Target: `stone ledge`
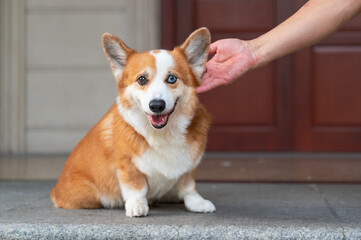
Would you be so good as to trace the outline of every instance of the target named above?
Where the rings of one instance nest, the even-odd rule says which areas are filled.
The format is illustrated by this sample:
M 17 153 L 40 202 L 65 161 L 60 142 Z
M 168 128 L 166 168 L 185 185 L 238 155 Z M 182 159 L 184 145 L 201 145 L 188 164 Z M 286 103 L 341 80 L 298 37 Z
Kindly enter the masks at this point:
M 271 227 L 253 226 L 191 226 L 187 225 L 183 226 L 161 225 L 131 225 L 127 224 L 117 225 L 91 225 L 83 224 L 79 225 L 61 224 L 57 225 L 43 224 L 33 225 L 35 224 L 5 224 L 0 226 L 0 233 L 1 239 L 357 239 L 361 238 L 360 229 L 350 228 L 345 229 L 339 228 L 311 227 L 279 227 L 275 226 Z
M 186 212 L 182 204 L 158 204 L 151 206 L 149 216 L 141 218 L 130 218 L 126 217 L 123 209 L 71 210 L 57 209 L 52 207 L 48 195 L 55 181 L 1 181 L 0 186 L 0 239 L 152 239 L 361 239 L 361 184 L 328 184 L 324 185 L 308 184 L 242 184 L 208 183 L 198 184 L 200 194 L 213 201 L 217 208 L 217 212 L 210 214 L 199 214 Z

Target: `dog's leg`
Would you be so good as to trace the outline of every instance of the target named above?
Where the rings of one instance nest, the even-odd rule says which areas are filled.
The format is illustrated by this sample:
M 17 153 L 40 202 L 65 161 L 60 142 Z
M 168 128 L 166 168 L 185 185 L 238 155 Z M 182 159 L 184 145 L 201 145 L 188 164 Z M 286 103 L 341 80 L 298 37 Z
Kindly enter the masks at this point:
M 194 176 L 195 175 L 190 172 L 182 176 L 179 180 L 177 185 L 178 193 L 179 197 L 184 200 L 185 207 L 190 211 L 195 212 L 214 212 L 216 209 L 212 202 L 203 198 L 196 190 L 196 186 Z
M 70 174 L 64 174 L 60 176 L 60 177 L 55 187 L 51 192 L 51 199 L 55 207 L 63 208 L 68 209 L 85 209 L 101 208 L 102 206 L 98 198 L 98 191 L 95 185 L 90 181 L 84 177 L 80 175 L 72 174 L 70 179 Z
M 126 216 L 133 217 L 137 217 L 144 216 L 148 215 L 149 210 L 148 203 L 146 196 L 148 189 L 148 187 L 146 178 L 139 170 L 134 167 L 134 168 L 127 169 L 127 172 L 123 171 L 119 169 L 117 171 L 117 175 L 122 194 L 123 199 L 125 203 Z

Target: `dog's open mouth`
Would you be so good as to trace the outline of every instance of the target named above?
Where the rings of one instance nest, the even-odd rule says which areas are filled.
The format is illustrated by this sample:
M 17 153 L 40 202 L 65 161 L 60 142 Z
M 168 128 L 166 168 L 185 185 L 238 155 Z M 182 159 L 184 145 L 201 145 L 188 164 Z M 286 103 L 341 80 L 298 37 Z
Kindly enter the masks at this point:
M 168 122 L 168 120 L 170 116 L 174 111 L 178 101 L 178 99 L 177 99 L 172 110 L 169 113 L 165 114 L 154 114 L 156 115 L 147 114 L 150 121 L 153 127 L 157 129 L 160 129 L 166 126 Z
M 160 129 L 166 126 L 167 125 L 170 113 L 169 114 L 155 115 L 148 115 L 149 118 L 153 127 L 159 129 Z

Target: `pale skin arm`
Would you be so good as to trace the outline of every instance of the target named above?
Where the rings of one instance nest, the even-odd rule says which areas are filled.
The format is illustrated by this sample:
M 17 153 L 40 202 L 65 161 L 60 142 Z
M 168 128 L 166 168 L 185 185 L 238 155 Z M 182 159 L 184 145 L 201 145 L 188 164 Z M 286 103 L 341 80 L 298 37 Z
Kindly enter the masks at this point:
M 255 39 L 247 41 L 236 39 L 225 39 L 217 41 L 211 44 L 209 54 L 215 56 L 206 63 L 206 72 L 202 78 L 202 85 L 196 89 L 198 93 L 204 92 L 221 85 L 229 84 L 250 70 L 264 65 L 271 61 L 301 49 L 312 45 L 320 41 L 334 32 L 347 23 L 361 11 L 361 0 L 310 0 L 300 9 L 293 15 L 275 28 Z

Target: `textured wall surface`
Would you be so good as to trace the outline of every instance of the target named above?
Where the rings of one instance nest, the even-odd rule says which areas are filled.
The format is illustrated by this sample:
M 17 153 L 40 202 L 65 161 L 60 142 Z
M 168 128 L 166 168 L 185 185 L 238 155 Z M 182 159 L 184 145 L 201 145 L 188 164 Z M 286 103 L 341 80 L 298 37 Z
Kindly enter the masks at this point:
M 101 37 L 103 33 L 109 32 L 118 36 L 130 46 L 139 50 L 158 48 L 158 29 L 157 1 L 130 1 L 125 0 L 117 1 L 113 0 L 97 1 L 64 1 L 31 0 L 27 1 L 26 18 L 27 39 L 26 44 L 27 53 L 26 90 L 26 148 L 28 153 L 69 153 L 83 135 L 98 121 L 114 102 L 116 95 L 115 83 L 101 46 Z M 137 39 L 149 39 L 146 43 Z M 141 11 L 147 11 L 146 15 Z

